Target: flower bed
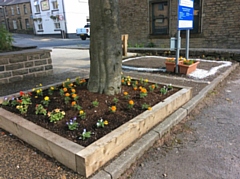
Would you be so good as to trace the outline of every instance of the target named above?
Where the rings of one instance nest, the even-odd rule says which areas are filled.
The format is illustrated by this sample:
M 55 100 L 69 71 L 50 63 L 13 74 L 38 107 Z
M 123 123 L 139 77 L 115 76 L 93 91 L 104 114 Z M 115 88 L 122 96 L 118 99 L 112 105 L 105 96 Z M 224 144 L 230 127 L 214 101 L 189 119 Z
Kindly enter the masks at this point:
M 128 77 L 123 79 L 122 93 L 114 96 L 109 96 L 90 93 L 86 90 L 86 81 L 82 79 L 77 79 L 74 84 L 69 80 L 65 81 L 62 86 L 53 86 L 45 90 L 41 86 L 37 86 L 31 94 L 22 91 L 19 97 L 4 99 L 2 107 L 14 113 L 0 109 L 0 127 L 10 132 L 34 146 L 49 155 L 54 157 L 61 162 L 70 168 L 86 176 L 92 175 L 91 174 L 139 137 L 145 133 L 171 113 L 190 99 L 192 92 L 188 89 L 182 89 L 173 87 L 170 85 L 166 86 L 158 84 L 150 83 L 146 80 L 132 80 Z M 38 125 L 46 128 L 45 130 Z

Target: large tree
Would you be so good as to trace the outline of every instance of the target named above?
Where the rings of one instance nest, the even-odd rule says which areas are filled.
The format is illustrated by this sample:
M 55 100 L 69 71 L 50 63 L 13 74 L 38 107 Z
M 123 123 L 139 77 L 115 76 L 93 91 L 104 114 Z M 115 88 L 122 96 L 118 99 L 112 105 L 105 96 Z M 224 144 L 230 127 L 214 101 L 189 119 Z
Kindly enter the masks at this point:
M 89 0 L 90 19 L 91 25 L 90 55 L 90 73 L 88 85 L 88 91 L 94 92 L 102 94 L 113 95 L 119 93 L 121 90 L 121 80 L 122 58 L 122 50 L 121 35 L 119 29 L 119 11 L 118 0 Z

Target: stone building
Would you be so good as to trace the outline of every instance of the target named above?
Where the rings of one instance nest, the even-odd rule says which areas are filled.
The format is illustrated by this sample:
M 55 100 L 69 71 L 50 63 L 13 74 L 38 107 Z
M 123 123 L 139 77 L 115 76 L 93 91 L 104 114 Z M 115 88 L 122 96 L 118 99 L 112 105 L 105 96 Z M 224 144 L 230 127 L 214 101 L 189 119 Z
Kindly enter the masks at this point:
M 177 28 L 177 22 L 178 0 L 119 0 L 120 8 L 120 14 L 121 30 L 122 34 L 129 34 L 129 46 L 135 46 L 146 45 L 152 46 L 153 44 L 157 47 L 165 48 L 169 48 L 170 44 L 170 38 L 176 36 Z M 193 28 L 190 32 L 190 48 L 225 48 L 240 49 L 240 0 L 194 0 L 194 19 Z M 181 31 L 181 44 L 184 49 L 185 46 L 185 37 L 186 31 Z
M 30 0 L 0 0 L 0 19 L 1 25 L 5 26 L 10 32 L 23 33 L 33 33 L 33 24 L 31 7 Z

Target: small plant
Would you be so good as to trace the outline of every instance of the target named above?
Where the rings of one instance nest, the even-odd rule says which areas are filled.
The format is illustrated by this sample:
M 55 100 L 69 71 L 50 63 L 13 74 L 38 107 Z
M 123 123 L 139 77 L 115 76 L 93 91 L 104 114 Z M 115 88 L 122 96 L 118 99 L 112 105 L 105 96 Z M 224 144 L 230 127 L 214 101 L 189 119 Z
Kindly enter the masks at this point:
M 115 97 L 113 99 L 113 103 L 116 104 L 117 104 L 119 100 Z
M 167 94 L 168 91 L 165 85 L 164 87 L 160 89 L 160 93 L 164 95 Z
M 99 128 L 100 127 L 104 128 L 105 125 L 108 125 L 108 121 L 107 120 L 103 121 L 103 119 L 102 119 L 98 120 L 98 122 L 96 124 L 97 127 Z
M 79 85 L 83 86 L 87 84 L 86 79 L 80 79 L 78 76 L 75 81 L 77 85 Z
M 79 116 L 81 119 L 85 119 L 86 117 L 86 113 L 82 110 L 79 111 Z
M 108 109 L 110 109 L 110 112 L 115 113 L 117 109 L 116 106 L 112 106 Z
M 2 104 L 2 105 L 7 106 L 11 103 L 10 102 L 8 98 L 6 97 L 4 97 Z
M 23 114 L 27 113 L 28 107 L 31 103 L 32 105 L 31 100 L 30 96 L 32 94 L 30 93 L 25 93 L 21 91 L 20 92 L 20 99 L 15 99 L 17 100 L 12 101 L 12 105 L 13 103 L 15 107 L 16 104 L 16 109 L 18 109 L 19 110 L 21 114 Z
M 184 65 L 191 65 L 196 62 L 193 60 L 188 60 L 184 59 L 183 62 Z
M 73 93 L 72 96 L 73 100 L 76 101 L 77 101 L 79 97 L 78 98 L 77 94 Z
M 142 82 L 145 87 L 148 83 L 148 79 L 144 79 L 146 80 L 142 80 L 144 81 Z
M 131 85 L 131 82 L 132 78 L 129 76 L 125 77 L 122 77 L 122 80 L 121 81 L 123 85 L 129 85 L 127 86 Z
M 96 100 L 92 102 L 92 104 L 94 107 L 98 107 L 99 103 L 97 100 L 96 98 Z
M 146 97 L 148 93 L 147 94 L 147 89 L 142 87 L 140 90 L 140 98 L 142 98 Z
M 42 87 L 41 89 L 42 85 L 40 82 L 40 84 L 35 86 L 37 87 L 32 89 L 32 90 L 35 94 L 36 95 L 35 98 L 38 98 L 38 96 L 43 96 Z
M 68 104 L 70 100 L 71 100 L 70 95 L 69 93 L 65 93 L 65 97 L 64 98 L 65 104 Z
M 145 103 L 143 104 L 142 105 L 142 109 L 146 110 L 147 109 L 149 108 L 149 105 Z
M 76 122 L 77 118 L 75 116 L 72 120 L 71 118 L 69 122 L 66 122 L 67 125 L 69 130 L 76 130 L 77 129 L 79 125 L 77 121 Z
M 170 85 L 167 85 L 167 90 L 169 91 L 173 89 L 173 88 L 172 84 L 168 84 Z
M 125 99 L 129 99 L 130 95 L 129 96 L 128 92 L 125 91 L 123 94 Z
M 157 84 L 153 84 L 149 86 L 149 89 L 152 93 L 157 87 L 158 89 L 158 85 Z
M 62 96 L 66 95 L 65 94 L 68 90 L 68 89 L 64 87 L 65 88 L 60 89 L 60 95 Z
M 50 122 L 54 122 L 55 123 L 60 120 L 64 118 L 65 114 L 65 112 L 60 110 L 61 109 L 56 108 L 58 109 L 54 109 L 52 112 L 48 112 L 48 116 L 50 120 Z
M 76 101 L 72 101 L 71 105 L 74 109 L 78 110 L 78 111 L 82 109 L 83 108 L 79 105 L 78 105 Z
M 134 101 L 133 100 L 129 100 L 128 107 L 130 109 L 132 109 L 134 105 Z
M 53 93 L 55 89 L 54 85 L 53 87 L 52 85 L 48 90 L 48 94 L 51 95 L 53 95 Z
M 79 138 L 80 139 L 84 140 L 91 137 L 91 131 L 88 131 L 87 133 L 86 129 L 83 129 L 83 132 Z
M 45 96 L 43 100 L 41 102 L 44 106 L 48 107 L 48 106 L 50 102 L 50 98 L 47 96 Z
M 37 104 L 35 107 L 35 113 L 36 115 L 41 114 L 46 115 L 47 113 L 47 111 L 42 104 Z

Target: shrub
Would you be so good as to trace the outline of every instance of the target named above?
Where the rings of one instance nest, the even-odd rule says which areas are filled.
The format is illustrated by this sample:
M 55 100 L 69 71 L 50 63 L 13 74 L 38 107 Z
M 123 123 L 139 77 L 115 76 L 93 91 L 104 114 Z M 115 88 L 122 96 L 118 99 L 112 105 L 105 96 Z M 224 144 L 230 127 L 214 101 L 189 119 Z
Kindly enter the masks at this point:
M 12 45 L 13 39 L 11 34 L 2 26 L 0 26 L 0 51 L 9 50 L 13 49 L 12 48 Z

